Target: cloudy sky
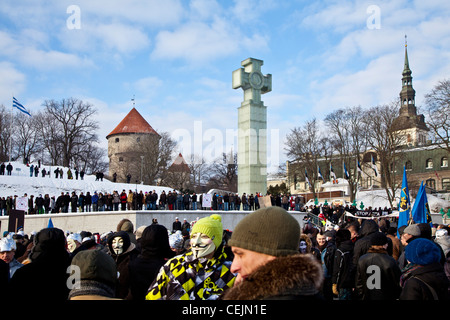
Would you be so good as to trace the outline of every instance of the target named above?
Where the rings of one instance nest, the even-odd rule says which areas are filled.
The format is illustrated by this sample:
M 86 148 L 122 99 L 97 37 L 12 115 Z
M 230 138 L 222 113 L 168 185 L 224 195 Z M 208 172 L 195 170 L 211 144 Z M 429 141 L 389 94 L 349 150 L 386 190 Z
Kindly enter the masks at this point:
M 417 93 L 416 104 L 420 106 L 426 93 L 440 80 L 450 77 L 450 2 L 446 0 L 409 1 L 399 0 L 379 1 L 233 0 L 108 0 L 56 0 L 50 1 L 18 0 L 2 0 L 0 6 L 0 104 L 10 107 L 13 95 L 32 112 L 41 110 L 44 100 L 74 97 L 91 103 L 97 108 L 101 143 L 106 147 L 106 137 L 132 108 L 134 95 L 137 109 L 157 132 L 167 131 L 179 141 L 180 150 L 187 158 L 190 153 L 201 153 L 207 159 L 237 146 L 231 137 L 237 129 L 237 110 L 243 98 L 242 90 L 232 90 L 231 72 L 241 67 L 240 62 L 249 57 L 265 60 L 261 72 L 272 74 L 272 91 L 262 97 L 268 113 L 269 151 L 272 155 L 269 164 L 286 159 L 283 142 L 289 130 L 315 117 L 319 120 L 336 108 L 360 105 L 365 108 L 390 102 L 397 98 L 401 88 L 401 74 L 403 67 L 405 34 L 407 34 L 409 59 L 413 75 L 413 84 Z

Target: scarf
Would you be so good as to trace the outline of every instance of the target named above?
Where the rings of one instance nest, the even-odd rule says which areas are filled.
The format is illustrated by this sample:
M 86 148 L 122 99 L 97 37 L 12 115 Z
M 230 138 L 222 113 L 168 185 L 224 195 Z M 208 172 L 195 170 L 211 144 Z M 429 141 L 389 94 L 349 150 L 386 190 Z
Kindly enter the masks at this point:
M 115 293 L 114 289 L 110 286 L 106 284 L 97 281 L 89 280 L 79 280 L 80 287 L 72 289 L 69 294 L 69 299 L 76 296 L 85 295 L 95 295 L 108 297 L 113 298 L 115 297 Z
M 422 267 L 423 266 L 415 264 L 409 263 L 402 269 L 402 273 L 400 279 L 400 286 L 403 288 L 406 282 L 411 276 L 414 271 Z

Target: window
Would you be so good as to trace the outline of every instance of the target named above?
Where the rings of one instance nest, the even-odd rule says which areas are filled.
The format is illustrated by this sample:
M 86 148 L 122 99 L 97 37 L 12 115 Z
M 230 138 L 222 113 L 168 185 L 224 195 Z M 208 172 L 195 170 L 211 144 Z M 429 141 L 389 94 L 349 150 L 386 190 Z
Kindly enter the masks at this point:
M 139 143 L 140 141 L 140 137 L 137 137 L 136 141 Z
M 432 169 L 433 167 L 433 160 L 430 158 L 426 160 L 426 169 Z
M 433 179 L 430 179 L 426 180 L 426 186 L 427 186 L 433 189 L 436 189 L 436 181 Z
M 115 141 L 117 144 L 119 142 L 119 138 L 116 138 Z
M 119 157 L 119 162 L 123 162 L 123 157 Z
M 450 178 L 443 178 L 442 181 L 442 189 L 445 190 L 450 190 Z
M 446 157 L 442 157 L 441 162 L 441 167 L 448 167 L 448 158 Z
M 405 167 L 407 171 L 413 170 L 412 169 L 412 163 L 409 159 L 407 162 L 406 160 Z

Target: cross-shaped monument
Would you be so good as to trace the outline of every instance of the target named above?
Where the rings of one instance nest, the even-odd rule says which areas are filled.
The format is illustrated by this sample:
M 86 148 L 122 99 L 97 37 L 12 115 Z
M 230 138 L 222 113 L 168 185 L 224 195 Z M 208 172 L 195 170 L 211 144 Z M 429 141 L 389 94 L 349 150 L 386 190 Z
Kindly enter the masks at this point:
M 264 76 L 261 72 L 262 60 L 249 58 L 241 62 L 242 68 L 233 71 L 232 76 L 232 89 L 242 88 L 244 92 L 244 100 L 238 110 L 238 191 L 239 195 L 246 193 L 247 195 L 259 193 L 265 195 L 267 190 L 267 109 L 262 100 L 260 95 L 272 91 L 272 75 L 270 74 Z

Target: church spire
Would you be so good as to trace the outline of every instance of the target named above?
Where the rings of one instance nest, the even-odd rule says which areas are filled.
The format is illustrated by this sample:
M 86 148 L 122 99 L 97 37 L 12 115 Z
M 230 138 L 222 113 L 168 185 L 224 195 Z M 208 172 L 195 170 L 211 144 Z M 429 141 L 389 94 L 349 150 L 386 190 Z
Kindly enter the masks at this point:
M 405 35 L 405 52 L 404 67 L 403 74 L 404 76 L 412 73 L 409 66 L 409 63 L 407 49 L 407 35 Z
M 410 70 L 408 57 L 407 46 L 407 37 L 405 34 L 405 55 L 404 68 L 402 74 L 402 89 L 400 93 L 400 97 L 401 105 L 400 113 L 409 116 L 416 116 L 417 114 L 415 103 L 415 91 L 412 85 L 412 71 Z

